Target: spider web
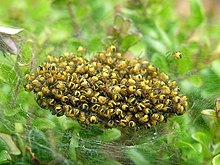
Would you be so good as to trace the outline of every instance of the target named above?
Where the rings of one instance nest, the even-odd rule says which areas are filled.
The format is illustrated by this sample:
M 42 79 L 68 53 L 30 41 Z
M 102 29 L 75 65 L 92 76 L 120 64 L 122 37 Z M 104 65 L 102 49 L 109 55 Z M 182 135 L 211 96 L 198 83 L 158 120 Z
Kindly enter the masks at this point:
M 4 148 L 0 148 L 0 154 L 6 150 L 10 155 L 9 160 L 14 164 L 114 164 L 135 164 L 139 165 L 144 164 L 183 164 L 187 161 L 187 164 L 201 164 L 202 160 L 195 158 L 201 153 L 199 148 L 197 154 L 189 154 L 192 149 L 181 145 L 174 145 L 178 142 L 182 142 L 184 139 L 191 138 L 190 134 L 199 127 L 203 129 L 208 129 L 208 122 L 209 118 L 200 114 L 201 110 L 206 109 L 213 109 L 214 105 L 214 100 L 219 97 L 219 90 L 215 84 L 220 84 L 219 62 L 218 60 L 198 71 L 195 70 L 186 63 L 189 58 L 194 62 L 198 61 L 197 65 L 211 56 L 203 57 L 199 55 L 207 53 L 199 53 L 192 55 L 187 49 L 183 51 L 183 57 L 178 64 L 183 66 L 187 72 L 177 74 L 182 69 L 176 70 L 175 65 L 168 69 L 163 67 L 163 62 L 167 57 L 166 51 L 162 57 L 155 56 L 153 50 L 149 50 L 146 54 L 156 57 L 151 59 L 151 63 L 158 67 L 165 72 L 174 80 L 179 80 L 178 85 L 183 93 L 187 95 L 189 102 L 188 111 L 182 116 L 175 116 L 169 119 L 167 123 L 163 123 L 150 129 L 143 129 L 138 132 L 116 128 L 110 133 L 111 129 L 104 129 L 99 126 L 83 127 L 75 120 L 64 116 L 60 117 L 52 116 L 49 110 L 41 109 L 36 103 L 36 97 L 32 94 L 24 91 L 23 86 L 24 80 L 17 94 L 15 90 L 20 76 L 15 66 L 16 60 L 16 56 L 8 56 L 4 57 L 0 51 L 0 134 L 0 144 L 5 143 Z M 34 50 L 30 50 L 23 53 L 24 57 L 22 62 L 29 62 L 31 52 Z M 10 136 L 15 144 L 2 140 L 2 134 Z M 26 67 L 19 67 L 23 79 L 24 73 L 29 73 L 30 68 Z M 58 56 L 67 50 L 58 49 L 50 53 Z M 212 24 L 217 28 L 219 28 L 219 24 Z M 198 78 L 201 74 L 204 78 L 202 79 Z M 143 55 L 143 52 L 138 53 L 134 51 L 137 54 Z M 176 9 L 181 12 L 186 10 Z M 189 160 L 196 160 L 200 163 L 195 162 Z M 37 61 L 38 64 L 44 61 Z M 103 134 L 109 135 L 104 137 Z M 200 39 L 205 41 L 205 38 Z M 216 45 L 211 43 L 210 45 Z M 193 159 L 189 158 L 196 157 Z
M 11 160 L 15 162 L 32 163 L 36 162 L 40 163 L 59 164 L 125 164 L 179 164 L 184 158 L 182 148 L 178 148 L 173 144 L 182 140 L 185 135 L 182 131 L 190 131 L 191 126 L 198 123 L 207 128 L 207 124 L 201 118 L 200 110 L 204 109 L 213 108 L 213 100 L 218 97 L 218 93 L 210 95 L 206 93 L 214 92 L 212 88 L 208 88 L 212 85 L 212 81 L 218 80 L 218 60 L 213 64 L 211 70 L 204 68 L 196 73 L 190 74 L 191 68 L 187 68 L 189 72 L 179 80 L 179 85 L 183 93 L 192 89 L 188 94 L 188 99 L 191 101 L 187 112 L 182 116 L 175 116 L 169 119 L 167 123 L 163 123 L 149 129 L 142 129 L 137 132 L 133 130 L 118 128 L 113 128 L 116 137 L 111 137 L 109 133 L 106 140 L 103 134 L 112 129 L 104 129 L 98 125 L 86 127 L 82 126 L 75 120 L 64 116 L 60 117 L 52 116 L 49 110 L 41 109 L 36 103 L 36 97 L 32 94 L 25 92 L 22 84 L 16 96 L 15 91 L 19 77 L 18 70 L 15 70 L 16 56 L 1 56 L 0 64 L 1 99 L 0 108 L 0 118 L 1 122 L 0 127 L 1 132 L 10 135 L 15 143 L 12 148 L 16 146 L 23 156 L 23 160 L 20 160 L 18 154 L 12 155 Z M 200 73 L 210 76 L 210 80 L 203 84 L 201 82 L 191 83 Z M 22 73 L 28 73 L 29 69 L 23 66 L 19 68 Z M 200 57 L 196 56 L 191 60 L 203 60 L 208 57 Z M 171 72 L 170 75 L 174 80 L 178 79 L 175 72 Z M 183 60 L 192 57 L 185 52 Z M 199 90 L 199 86 L 203 86 L 205 90 Z M 157 61 L 152 60 L 153 63 L 160 65 Z M 163 68 L 159 67 L 163 71 L 168 71 Z M 165 55 L 165 59 L 170 57 Z M 62 51 L 58 51 L 57 55 Z M 182 64 L 177 62 L 179 66 Z

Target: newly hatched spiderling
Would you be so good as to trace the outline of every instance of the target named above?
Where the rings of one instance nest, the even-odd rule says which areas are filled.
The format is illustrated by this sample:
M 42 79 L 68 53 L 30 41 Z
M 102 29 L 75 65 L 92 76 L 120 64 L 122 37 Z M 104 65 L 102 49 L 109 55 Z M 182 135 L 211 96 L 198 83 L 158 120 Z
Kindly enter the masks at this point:
M 59 116 L 64 115 L 76 119 L 81 123 L 86 125 L 100 123 L 108 127 L 128 127 L 137 130 L 140 128 L 149 128 L 167 120 L 170 117 L 174 115 L 183 115 L 188 104 L 186 96 L 181 93 L 176 81 L 171 81 L 168 75 L 160 72 L 158 68 L 148 62 L 140 59 L 128 60 L 124 58 L 122 54 L 118 52 L 115 46 L 111 45 L 105 51 L 101 51 L 94 56 L 90 61 L 82 57 L 78 57 L 71 53 L 65 53 L 62 57 L 56 58 L 48 55 L 48 61 L 39 66 L 36 73 L 25 75 L 27 82 L 24 87 L 26 91 L 33 91 L 37 96 L 37 102 L 41 108 L 47 109 L 51 110 L 52 114 Z M 83 53 L 84 48 L 78 47 L 77 53 Z M 220 113 L 216 111 L 217 115 Z
M 182 57 L 182 53 L 178 51 L 179 52 L 174 52 L 173 55 L 176 59 L 181 59 Z

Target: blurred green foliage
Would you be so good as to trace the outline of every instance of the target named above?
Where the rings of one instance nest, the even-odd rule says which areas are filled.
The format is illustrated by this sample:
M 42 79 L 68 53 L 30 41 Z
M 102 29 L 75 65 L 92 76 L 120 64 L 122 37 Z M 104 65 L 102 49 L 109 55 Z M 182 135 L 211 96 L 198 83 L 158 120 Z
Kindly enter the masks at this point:
M 220 90 L 219 27 L 212 18 L 205 15 L 204 9 L 200 0 L 191 0 L 187 1 L 189 7 L 185 9 L 177 2 L 173 0 L 125 0 L 101 1 L 95 0 L 91 1 L 53 0 L 44 1 L 22 0 L 18 1 L 2 0 L 0 7 L 0 25 L 25 29 L 21 34 L 23 40 L 18 43 L 21 49 L 22 59 L 12 56 L 5 56 L 0 53 L 0 141 L 0 164 L 26 164 L 30 163 L 49 164 L 132 164 L 220 164 L 220 136 L 218 132 L 220 125 L 219 119 L 208 116 L 202 116 L 200 112 L 205 109 L 214 109 L 214 100 L 219 97 Z M 80 126 L 78 122 L 69 118 L 52 116 L 49 111 L 42 110 L 36 103 L 34 95 L 23 90 L 23 77 L 46 59 L 48 54 L 58 56 L 65 52 L 74 52 L 80 44 L 87 49 L 87 55 L 91 56 L 95 52 L 110 44 L 115 45 L 130 58 L 134 56 L 147 58 L 152 63 L 178 82 L 182 92 L 186 94 L 189 100 L 188 111 L 182 116 L 174 117 L 166 123 L 149 130 L 127 133 L 117 128 L 104 130 L 94 126 L 87 128 Z M 177 60 L 172 57 L 174 51 L 180 51 L 184 58 Z M 18 62 L 23 64 L 31 61 L 34 56 L 31 66 L 19 66 Z M 17 148 L 21 154 L 13 152 Z M 9 135 L 10 139 L 1 138 Z

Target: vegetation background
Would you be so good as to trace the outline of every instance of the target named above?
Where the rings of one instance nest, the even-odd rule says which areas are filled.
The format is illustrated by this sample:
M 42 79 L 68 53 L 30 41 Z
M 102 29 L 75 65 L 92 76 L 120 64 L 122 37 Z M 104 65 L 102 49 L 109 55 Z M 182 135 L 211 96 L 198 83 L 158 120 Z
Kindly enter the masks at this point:
M 220 164 L 220 136 L 219 131 L 220 123 L 218 118 L 207 115 L 201 115 L 201 111 L 207 109 L 214 109 L 214 100 L 219 97 L 220 89 L 220 62 L 219 58 L 220 52 L 220 26 L 219 17 L 220 5 L 217 0 L 190 0 L 186 1 L 176 0 L 114 0 L 110 1 L 90 0 L 77 1 L 73 0 L 37 0 L 22 0 L 18 1 L 8 0 L 0 0 L 0 25 L 5 26 L 24 29 L 20 35 L 22 39 L 18 44 L 21 51 L 22 59 L 15 56 L 0 54 L 0 164 L 118 164 L 134 164 L 138 165 L 149 164 Z M 118 128 L 103 130 L 96 127 L 85 128 L 80 126 L 75 120 L 64 117 L 52 116 L 49 111 L 41 109 L 36 103 L 34 95 L 24 91 L 23 86 L 25 82 L 24 75 L 32 71 L 41 63 L 47 59 L 47 55 L 59 56 L 66 52 L 74 52 L 80 44 L 87 49 L 86 57 L 90 57 L 97 51 L 101 50 L 109 44 L 115 44 L 121 52 L 126 52 L 125 57 L 130 58 L 136 56 L 145 58 L 165 72 L 173 79 L 177 80 L 182 92 L 187 95 L 189 102 L 188 110 L 183 116 L 173 117 L 168 122 L 151 129 L 134 133 L 130 136 L 126 136 Z M 168 60 L 175 51 L 181 51 L 183 58 L 179 60 L 174 59 Z M 33 60 L 31 66 L 19 66 L 17 62 L 28 63 Z

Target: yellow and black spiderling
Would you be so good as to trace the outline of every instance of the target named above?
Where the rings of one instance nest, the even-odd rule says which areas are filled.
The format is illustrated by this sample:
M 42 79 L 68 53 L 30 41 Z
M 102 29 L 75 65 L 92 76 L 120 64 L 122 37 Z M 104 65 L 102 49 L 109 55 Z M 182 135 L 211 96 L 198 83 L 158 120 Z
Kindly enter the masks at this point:
M 122 54 L 118 52 L 115 46 L 112 45 L 105 50 L 98 53 L 90 60 L 78 56 L 72 53 L 66 53 L 62 56 L 58 58 L 49 56 L 47 61 L 39 66 L 36 72 L 25 76 L 27 82 L 24 87 L 27 92 L 33 91 L 37 96 L 37 102 L 41 108 L 50 110 L 53 114 L 58 116 L 65 115 L 68 117 L 75 118 L 82 124 L 102 124 L 108 127 L 125 127 L 137 129 L 142 128 L 149 128 L 167 120 L 170 117 L 174 115 L 182 115 L 185 111 L 188 104 L 187 97 L 182 94 L 176 82 L 169 79 L 168 75 L 160 72 L 158 68 L 146 61 L 139 58 L 132 60 L 124 59 Z M 82 48 L 76 50 L 81 53 Z
M 182 57 L 182 53 L 180 52 L 174 52 L 173 55 L 176 59 L 181 59 Z

